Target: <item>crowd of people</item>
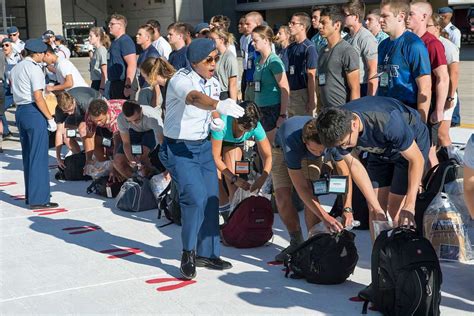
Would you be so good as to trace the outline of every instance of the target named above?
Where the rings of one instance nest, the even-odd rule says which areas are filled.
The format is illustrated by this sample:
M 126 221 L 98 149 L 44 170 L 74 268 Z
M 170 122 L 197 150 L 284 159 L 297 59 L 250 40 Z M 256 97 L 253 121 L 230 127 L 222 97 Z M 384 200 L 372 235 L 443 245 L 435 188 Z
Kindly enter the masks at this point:
M 369 204 L 369 221 L 391 219 L 395 225 L 414 225 L 415 202 L 425 169 L 438 164 L 437 151 L 444 149 L 450 157 L 459 157 L 449 137 L 450 126 L 459 124 L 459 117 L 453 116 L 459 105 L 458 95 L 460 32 L 451 24 L 452 8 L 441 8 L 435 14 L 430 3 L 400 0 L 381 0 L 380 8 L 367 12 L 362 0 L 349 0 L 346 4 L 313 7 L 311 14 L 299 12 L 292 15 L 288 23 L 273 30 L 258 12 L 248 12 L 238 22 L 239 42 L 229 30 L 231 19 L 222 15 L 215 16 L 208 22 L 194 26 L 178 21 L 167 27 L 167 38 L 163 38 L 160 22 L 150 19 L 139 27 L 134 41 L 127 33 L 127 18 L 119 13 L 110 17 L 107 30 L 96 26 L 90 30 L 90 85 L 69 59 L 71 53 L 64 44 L 64 38 L 49 30 L 39 39 L 20 40 L 18 27 L 9 27 L 7 36 L 1 39 L 5 65 L 3 81 L 4 109 L 16 104 L 16 125 L 19 129 L 23 160 L 26 203 L 31 209 L 58 207 L 50 198 L 48 163 L 48 132 L 55 132 L 56 163 L 64 169 L 64 143 L 73 154 L 85 151 L 87 164 L 111 160 L 110 179 L 121 181 L 131 177 L 138 164 L 144 176 L 153 176 L 155 170 L 149 155 L 155 152 L 178 188 L 182 217 L 182 246 L 181 273 L 185 279 L 196 277 L 196 268 L 229 269 L 233 264 L 220 258 L 219 214 L 229 214 L 232 197 L 238 189 L 256 192 L 271 178 L 279 215 L 289 234 L 289 246 L 276 255 L 275 260 L 281 261 L 304 241 L 304 233 L 291 195 L 294 188 L 304 204 L 306 230 L 321 222 L 332 232 L 338 232 L 353 223 L 352 179 Z M 314 183 L 320 178 L 323 161 L 331 163 L 338 174 L 346 177 L 347 190 L 343 202 L 342 223 L 324 210 L 314 192 Z M 246 140 L 254 140 L 262 163 L 259 175 L 252 183 L 242 176 L 243 148 Z M 472 135 L 465 156 L 465 200 L 474 218 L 474 162 L 471 156 L 474 139 Z M 57 107 L 51 112 L 44 97 L 51 93 L 56 96 Z M 11 135 L 2 109 L 2 131 L 4 139 Z M 310 39 L 306 36 L 311 27 L 317 33 Z M 238 56 L 243 58 L 241 74 Z

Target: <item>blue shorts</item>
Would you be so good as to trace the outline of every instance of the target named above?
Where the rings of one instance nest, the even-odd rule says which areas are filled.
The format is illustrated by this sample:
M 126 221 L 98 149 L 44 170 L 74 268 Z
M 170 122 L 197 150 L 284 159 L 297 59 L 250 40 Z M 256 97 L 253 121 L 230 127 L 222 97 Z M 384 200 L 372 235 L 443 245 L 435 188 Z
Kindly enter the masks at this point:
M 156 144 L 155 137 L 153 130 L 151 130 L 144 132 L 138 132 L 132 129 L 129 129 L 130 140 L 130 144 L 133 145 L 137 145 L 139 144 L 146 147 L 151 151 L 155 148 Z M 123 142 L 118 149 L 117 153 L 124 154 L 123 146 Z

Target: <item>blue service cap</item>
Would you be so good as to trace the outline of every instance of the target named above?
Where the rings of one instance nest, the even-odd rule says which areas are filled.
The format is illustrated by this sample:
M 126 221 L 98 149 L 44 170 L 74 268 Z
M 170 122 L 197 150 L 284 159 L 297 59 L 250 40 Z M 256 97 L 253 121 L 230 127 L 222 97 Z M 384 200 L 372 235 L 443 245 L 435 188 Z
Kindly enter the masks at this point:
M 56 35 L 55 34 L 52 30 L 48 30 L 44 32 L 42 36 L 42 40 L 45 41 L 43 40 L 47 40 L 52 37 Z
M 44 53 L 47 49 L 47 45 L 40 39 L 30 39 L 26 41 L 25 45 L 25 49 L 32 52 L 37 53 Z
M 212 51 L 216 50 L 215 42 L 213 40 L 205 38 L 199 38 L 194 40 L 193 40 L 187 49 L 187 59 L 188 59 L 190 63 L 197 63 L 205 59 Z
M 452 12 L 454 12 L 452 8 L 448 7 L 443 7 L 438 9 L 438 14 L 454 13 Z
M 18 28 L 16 26 L 12 26 L 8 28 L 7 29 L 7 34 L 13 34 L 19 32 Z
M 203 22 L 198 24 L 197 24 L 194 29 L 194 33 L 196 33 L 196 34 L 201 32 L 202 31 L 206 29 L 210 29 L 210 27 L 208 23 Z
M 13 41 L 9 38 L 5 38 L 1 41 L 1 45 L 2 44 L 9 42 L 7 43 L 13 43 Z
M 55 39 L 60 41 L 64 40 L 64 37 L 61 35 L 57 35 L 56 34 Z

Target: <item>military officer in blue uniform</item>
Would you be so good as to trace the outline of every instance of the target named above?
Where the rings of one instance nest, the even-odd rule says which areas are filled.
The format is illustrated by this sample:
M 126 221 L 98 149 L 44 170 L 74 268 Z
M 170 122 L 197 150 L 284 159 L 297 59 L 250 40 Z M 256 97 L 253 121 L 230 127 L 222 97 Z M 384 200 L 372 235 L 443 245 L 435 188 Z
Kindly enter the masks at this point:
M 163 164 L 169 171 L 173 180 L 177 182 L 182 218 L 182 237 L 183 251 L 180 270 L 182 275 L 185 279 L 193 279 L 196 275 L 196 266 L 219 270 L 230 269 L 232 264 L 220 258 L 220 244 L 218 214 L 219 204 L 217 171 L 212 154 L 211 143 L 209 139 L 209 129 L 216 111 L 220 114 L 235 117 L 241 117 L 244 113 L 244 109 L 237 105 L 233 99 L 219 100 L 220 88 L 218 80 L 213 77 L 218 59 L 218 54 L 214 42 L 209 39 L 196 39 L 188 46 L 187 55 L 191 67 L 181 69 L 170 79 L 166 95 L 166 106 L 164 124 L 164 142 L 160 149 L 160 158 Z
M 43 95 L 43 90 L 45 87 L 45 79 L 41 64 L 47 47 L 40 39 L 31 39 L 26 41 L 25 48 L 27 57 L 13 68 L 11 72 L 11 88 L 15 104 L 17 105 L 16 116 L 16 124 L 19 130 L 22 153 L 24 173 L 26 203 L 29 204 L 30 209 L 36 209 L 53 208 L 59 205 L 50 201 L 49 169 L 48 168 L 48 130 L 52 132 L 56 131 L 56 124 L 46 105 Z

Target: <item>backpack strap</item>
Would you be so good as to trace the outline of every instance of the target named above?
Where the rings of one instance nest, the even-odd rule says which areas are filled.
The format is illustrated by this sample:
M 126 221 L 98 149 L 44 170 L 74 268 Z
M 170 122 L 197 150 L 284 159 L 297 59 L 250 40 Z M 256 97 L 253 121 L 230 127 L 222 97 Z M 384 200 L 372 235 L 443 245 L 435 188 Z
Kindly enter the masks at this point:
M 367 313 L 369 302 L 368 300 L 365 300 L 363 306 L 362 311 L 361 315 L 362 314 L 366 315 Z

